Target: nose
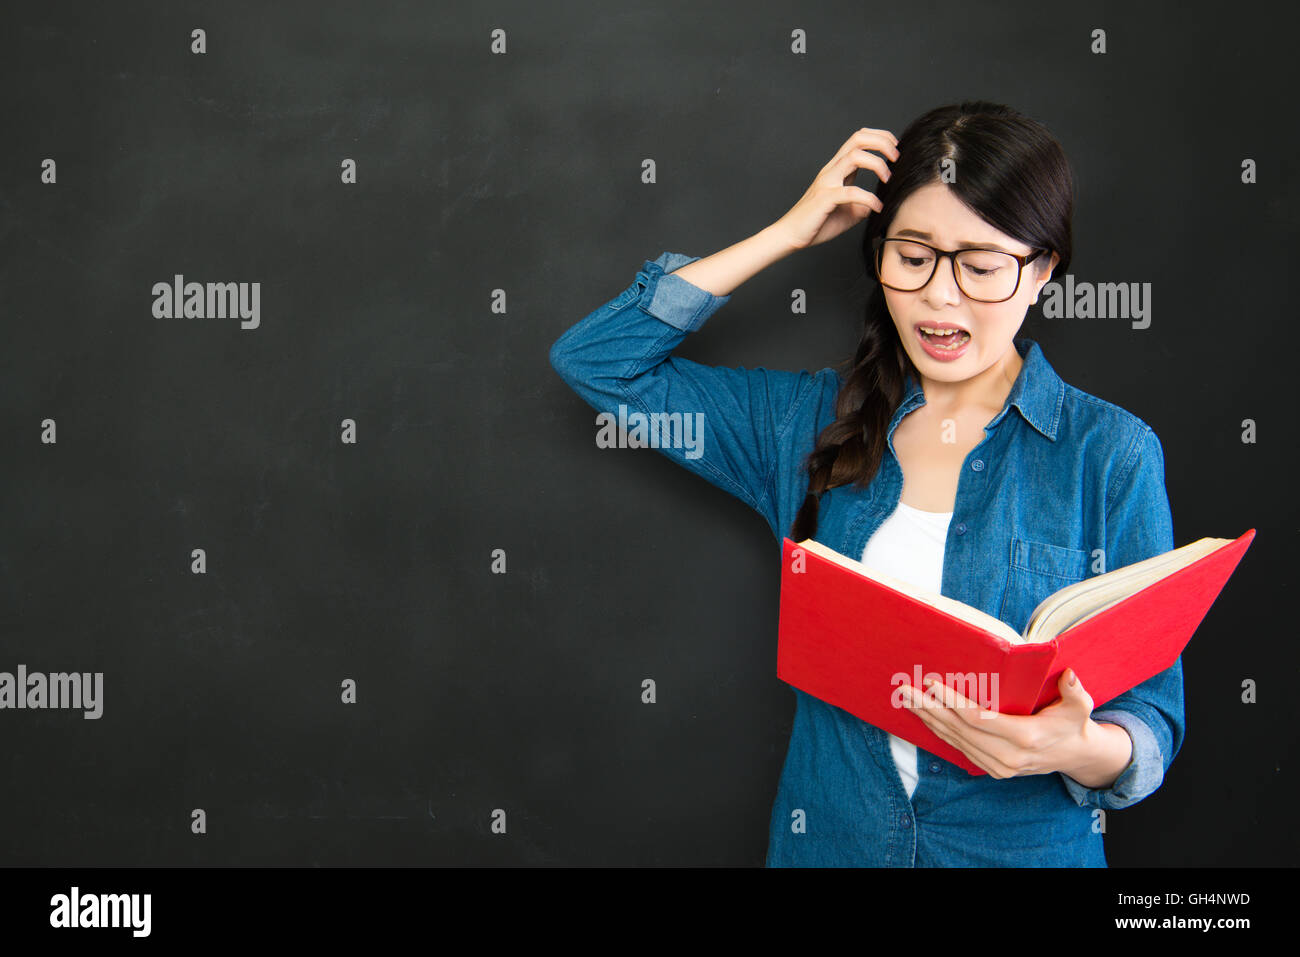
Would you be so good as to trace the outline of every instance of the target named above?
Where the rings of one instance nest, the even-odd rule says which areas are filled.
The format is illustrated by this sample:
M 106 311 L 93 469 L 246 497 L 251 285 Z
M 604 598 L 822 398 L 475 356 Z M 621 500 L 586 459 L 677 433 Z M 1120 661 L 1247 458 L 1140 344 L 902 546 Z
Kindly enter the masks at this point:
M 961 291 L 956 278 L 955 254 L 949 253 L 940 253 L 933 272 L 928 282 L 920 290 L 922 297 L 929 305 L 936 306 L 960 303 Z M 948 259 L 946 266 L 942 261 Z

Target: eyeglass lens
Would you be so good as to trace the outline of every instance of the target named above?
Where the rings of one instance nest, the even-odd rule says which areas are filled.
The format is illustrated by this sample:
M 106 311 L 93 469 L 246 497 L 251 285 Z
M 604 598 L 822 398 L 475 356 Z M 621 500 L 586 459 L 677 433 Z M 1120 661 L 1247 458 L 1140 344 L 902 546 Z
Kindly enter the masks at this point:
M 1011 255 L 989 250 L 962 250 L 955 255 L 953 266 L 959 288 L 968 298 L 989 302 L 1003 301 L 1011 297 L 1017 289 L 1020 271 L 1020 262 Z M 917 291 L 929 283 L 935 269 L 936 253 L 927 246 L 906 240 L 889 239 L 882 242 L 879 257 L 880 280 L 886 285 L 900 291 Z

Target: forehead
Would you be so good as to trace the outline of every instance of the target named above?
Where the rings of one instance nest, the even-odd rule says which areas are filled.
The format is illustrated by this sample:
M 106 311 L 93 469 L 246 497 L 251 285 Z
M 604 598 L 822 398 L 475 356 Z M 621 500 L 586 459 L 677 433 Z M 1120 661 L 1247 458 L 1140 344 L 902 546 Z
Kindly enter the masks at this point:
M 1028 253 L 1028 247 L 1002 232 L 979 216 L 959 199 L 948 186 L 940 183 L 931 183 L 913 192 L 900 206 L 891 224 L 888 235 L 895 236 L 904 231 L 929 234 L 931 243 L 942 248 L 953 249 L 966 245 L 988 245 L 1023 254 Z

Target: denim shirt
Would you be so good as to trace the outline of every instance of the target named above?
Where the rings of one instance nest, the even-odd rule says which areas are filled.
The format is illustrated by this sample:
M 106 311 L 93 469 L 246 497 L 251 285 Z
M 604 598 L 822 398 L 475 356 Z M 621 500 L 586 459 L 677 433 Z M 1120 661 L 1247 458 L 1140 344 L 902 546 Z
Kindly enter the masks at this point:
M 795 718 L 771 816 L 767 866 L 1107 866 L 1103 847 L 1104 811 L 1126 808 L 1156 791 L 1181 745 L 1185 722 L 1181 657 L 1166 670 L 1106 702 L 1094 702 L 1093 721 L 1121 726 L 1132 740 L 1132 760 L 1109 788 L 1087 788 L 1060 772 L 998 778 L 973 774 L 923 749 L 917 749 L 918 782 L 910 800 L 895 764 L 886 732 L 795 688 Z M 943 559 L 941 593 L 993 615 L 1020 632 L 1040 600 L 1070 583 L 1169 551 L 1174 545 L 1161 445 L 1151 428 L 1131 413 L 1062 382 L 1033 340 L 1016 339 L 1023 364 L 1001 412 L 985 426 L 985 436 L 963 461 Z M 821 430 L 833 420 L 842 377 L 831 367 L 816 372 L 712 367 L 671 355 L 676 346 L 727 301 L 671 273 L 696 258 L 668 252 L 644 264 L 631 286 L 564 332 L 549 350 L 552 366 L 567 384 L 599 412 L 703 414 L 702 444 L 659 442 L 658 452 L 758 510 L 775 535 L 777 556 L 807 492 L 808 476 L 799 466 Z M 889 441 L 878 472 L 866 489 L 842 485 L 821 498 L 816 540 L 855 560 L 901 499 L 903 476 L 891 439 L 902 418 L 926 402 L 921 386 L 909 377 L 905 396 L 888 427 Z

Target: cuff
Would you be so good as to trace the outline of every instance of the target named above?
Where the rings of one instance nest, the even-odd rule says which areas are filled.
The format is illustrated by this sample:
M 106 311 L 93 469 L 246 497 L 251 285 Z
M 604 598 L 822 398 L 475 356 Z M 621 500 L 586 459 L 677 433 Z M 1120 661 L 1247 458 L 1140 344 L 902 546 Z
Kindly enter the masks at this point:
M 716 296 L 673 274 L 674 270 L 699 258 L 665 251 L 657 260 L 645 262 L 643 273 L 646 279 L 646 287 L 642 294 L 640 305 L 647 313 L 683 331 L 693 332 L 732 297 L 728 296 Z
M 1132 742 L 1132 756 L 1129 763 L 1109 788 L 1095 789 L 1083 786 L 1063 772 L 1059 772 L 1067 790 L 1080 807 L 1096 807 L 1112 809 L 1121 809 L 1136 803 L 1155 791 L 1163 781 L 1164 768 L 1159 746 L 1154 735 L 1145 723 L 1130 712 L 1117 710 L 1094 712 L 1090 717 L 1096 722 L 1113 724 L 1124 728 Z

